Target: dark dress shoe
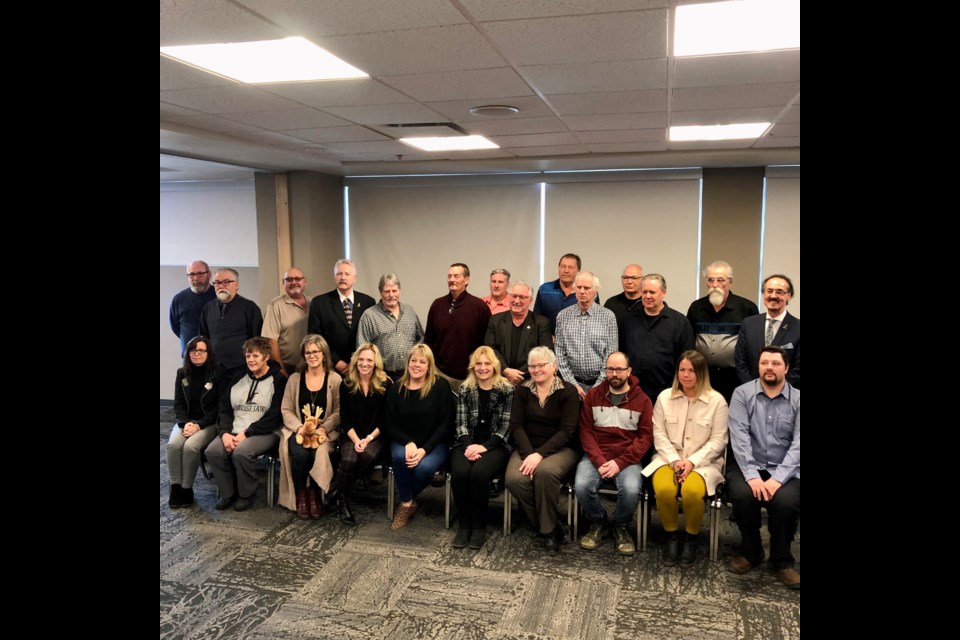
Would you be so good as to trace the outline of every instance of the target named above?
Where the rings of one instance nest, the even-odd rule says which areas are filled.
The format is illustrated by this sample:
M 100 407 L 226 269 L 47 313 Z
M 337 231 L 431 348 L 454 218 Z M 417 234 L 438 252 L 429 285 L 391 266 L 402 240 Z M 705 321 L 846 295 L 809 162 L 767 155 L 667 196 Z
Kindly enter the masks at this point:
M 178 508 L 183 506 L 182 497 L 182 488 L 180 484 L 171 484 L 170 487 L 169 499 L 168 503 L 170 508 Z
M 216 510 L 225 510 L 231 507 L 237 500 L 237 495 L 227 497 L 221 497 L 217 502 L 215 506 Z
M 237 499 L 234 504 L 234 510 L 239 512 L 247 510 L 251 508 L 253 503 L 252 501 L 253 495 L 248 498 L 241 497 Z
M 666 566 L 676 566 L 680 553 L 681 538 L 678 532 L 668 532 L 668 537 L 663 552 L 663 564 Z
M 557 525 L 551 533 L 547 534 L 544 545 L 547 552 L 551 555 L 556 555 L 565 537 L 562 530 L 561 526 Z
M 468 546 L 474 550 L 478 550 L 482 548 L 486 540 L 486 530 L 485 526 L 480 528 L 475 528 L 470 531 Z
M 323 513 L 321 501 L 318 499 L 317 490 L 315 487 L 311 487 L 306 490 L 310 519 L 320 519 Z
M 472 532 L 470 528 L 461 525 L 456 534 L 452 542 L 452 546 L 455 548 L 463 548 L 467 546 L 471 538 L 471 534 Z
M 306 489 L 296 490 L 296 509 L 297 517 L 301 520 L 305 520 L 309 519 L 309 512 L 307 502 Z
M 357 522 L 354 515 L 346 498 L 342 496 L 340 496 L 337 503 L 339 520 L 344 524 L 351 526 L 356 526 Z
M 690 566 L 696 562 L 697 536 L 687 534 L 683 543 L 682 550 L 679 557 L 679 564 L 685 566 Z

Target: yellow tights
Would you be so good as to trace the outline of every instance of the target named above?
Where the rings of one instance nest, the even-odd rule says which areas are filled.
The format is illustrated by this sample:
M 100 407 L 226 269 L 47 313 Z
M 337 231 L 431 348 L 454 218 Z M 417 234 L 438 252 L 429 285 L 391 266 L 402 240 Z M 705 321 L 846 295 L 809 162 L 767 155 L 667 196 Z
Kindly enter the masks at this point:
M 678 531 L 679 525 L 679 511 L 677 502 L 678 486 L 674 472 L 670 465 L 665 465 L 657 469 L 652 477 L 653 487 L 656 498 L 657 506 L 664 529 L 668 532 Z M 695 535 L 699 532 L 704 513 L 704 498 L 706 494 L 706 486 L 703 478 L 699 473 L 691 471 L 679 488 L 685 519 L 685 529 L 688 534 Z

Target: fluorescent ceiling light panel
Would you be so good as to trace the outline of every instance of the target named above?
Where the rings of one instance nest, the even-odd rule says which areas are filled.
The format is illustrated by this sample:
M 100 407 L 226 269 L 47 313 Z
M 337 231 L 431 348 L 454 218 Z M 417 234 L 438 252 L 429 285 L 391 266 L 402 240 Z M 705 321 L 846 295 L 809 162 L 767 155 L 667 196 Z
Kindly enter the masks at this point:
M 300 36 L 279 40 L 233 43 L 160 47 L 161 54 L 214 73 L 246 83 L 269 83 L 366 78 L 367 74 Z
M 495 149 L 500 147 L 483 136 L 475 135 L 469 136 L 433 137 L 399 138 L 401 142 L 425 151 L 451 151 L 464 150 Z
M 741 0 L 737 1 L 678 6 L 676 10 L 674 52 L 676 57 L 800 48 L 800 0 Z
M 674 126 L 670 128 L 670 142 L 685 141 L 707 141 L 745 139 L 758 138 L 771 124 L 767 122 L 751 123 L 704 126 Z

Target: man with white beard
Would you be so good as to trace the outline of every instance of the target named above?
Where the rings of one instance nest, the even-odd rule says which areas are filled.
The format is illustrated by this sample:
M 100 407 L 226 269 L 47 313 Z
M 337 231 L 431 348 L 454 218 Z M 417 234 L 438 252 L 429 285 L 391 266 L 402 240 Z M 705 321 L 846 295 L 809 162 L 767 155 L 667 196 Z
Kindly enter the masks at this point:
M 228 381 L 237 374 L 246 370 L 246 364 L 243 343 L 250 338 L 260 336 L 263 324 L 262 314 L 256 303 L 239 295 L 239 273 L 235 270 L 228 267 L 215 271 L 213 285 L 217 299 L 210 302 L 202 309 L 200 321 L 200 334 L 210 338 L 218 367 L 226 371 Z
M 758 313 L 758 307 L 751 301 L 732 293 L 733 269 L 726 261 L 718 260 L 706 267 L 703 272 L 707 283 L 707 295 L 691 303 L 687 315 L 696 337 L 695 348 L 705 356 L 710 366 L 710 384 L 729 404 L 733 390 L 741 383 L 736 374 L 735 355 L 737 339 L 743 320 Z

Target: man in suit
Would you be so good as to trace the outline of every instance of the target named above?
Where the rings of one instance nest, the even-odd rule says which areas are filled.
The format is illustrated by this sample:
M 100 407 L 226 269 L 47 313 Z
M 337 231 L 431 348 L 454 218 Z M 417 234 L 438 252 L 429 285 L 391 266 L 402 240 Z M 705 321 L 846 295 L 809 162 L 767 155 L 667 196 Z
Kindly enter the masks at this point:
M 794 387 L 800 390 L 800 319 L 787 312 L 786 308 L 794 293 L 792 281 L 786 275 L 774 274 L 764 279 L 761 294 L 767 313 L 749 317 L 744 320 L 738 337 L 735 355 L 737 374 L 741 384 L 759 378 L 758 363 L 759 355 L 764 346 L 772 345 L 781 347 L 786 352 L 788 369 L 785 378 Z
M 526 282 L 518 281 L 510 286 L 508 298 L 511 312 L 497 314 L 492 316 L 487 328 L 484 344 L 494 349 L 500 361 L 503 376 L 516 386 L 529 377 L 527 365 L 527 355 L 532 348 L 538 346 L 552 348 L 552 338 L 548 319 L 529 311 L 532 301 L 532 289 Z
M 334 272 L 336 289 L 313 298 L 310 305 L 308 328 L 308 333 L 323 335 L 330 348 L 332 361 L 337 372 L 343 376 L 347 373 L 350 359 L 355 349 L 358 330 L 362 314 L 377 303 L 372 297 L 363 293 L 354 291 L 357 273 L 354 263 L 347 259 L 340 259 L 335 264 Z

